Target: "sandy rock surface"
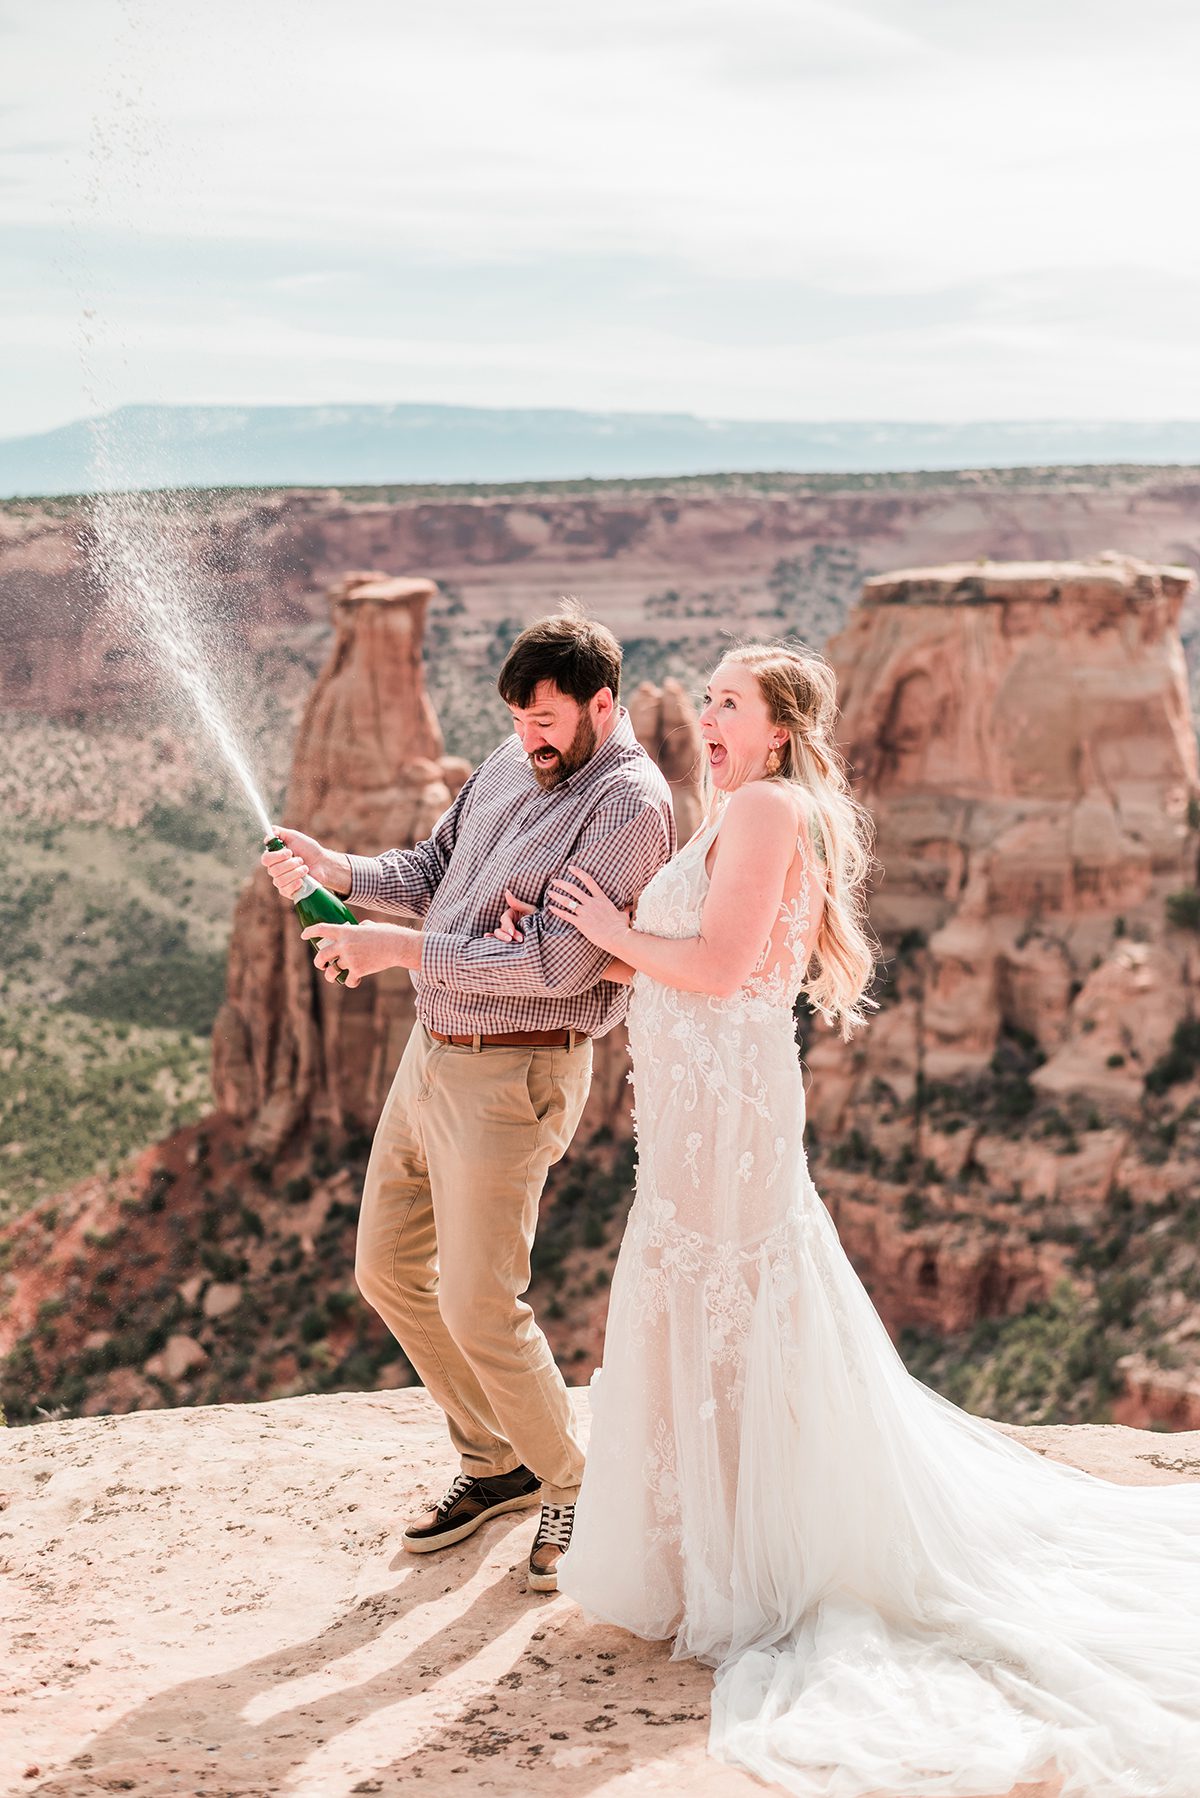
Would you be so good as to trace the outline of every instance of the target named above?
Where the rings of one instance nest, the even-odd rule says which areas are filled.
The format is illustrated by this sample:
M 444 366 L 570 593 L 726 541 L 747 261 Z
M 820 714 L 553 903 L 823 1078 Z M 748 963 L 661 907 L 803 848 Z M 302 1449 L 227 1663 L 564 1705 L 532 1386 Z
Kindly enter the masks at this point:
M 452 1469 L 439 1415 L 421 1390 L 73 1420 L 0 1433 L 0 1557 L 3 1681 L 0 1703 L 0 1792 L 81 1798 L 112 1792 L 342 1798 L 361 1793 L 474 1793 L 623 1798 L 632 1793 L 738 1798 L 767 1788 L 706 1758 L 709 1677 L 703 1668 L 669 1661 L 667 1649 L 588 1622 L 566 1598 L 527 1593 L 523 1575 L 533 1517 L 500 1519 L 457 1548 L 423 1559 L 399 1551 L 399 1525 L 416 1500 L 438 1498 Z M 1014 1431 L 1038 1450 L 1129 1484 L 1200 1478 L 1200 1437 L 1089 1427 Z

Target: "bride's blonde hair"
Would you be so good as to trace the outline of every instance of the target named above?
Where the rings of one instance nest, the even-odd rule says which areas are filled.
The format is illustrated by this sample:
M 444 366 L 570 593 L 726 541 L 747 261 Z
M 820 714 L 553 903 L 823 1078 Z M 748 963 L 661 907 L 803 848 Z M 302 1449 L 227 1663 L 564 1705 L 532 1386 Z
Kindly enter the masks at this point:
M 746 667 L 755 677 L 773 723 L 788 732 L 780 751 L 780 768 L 771 778 L 789 781 L 804 790 L 814 848 L 824 864 L 826 899 L 804 990 L 815 1009 L 829 1024 L 838 1024 L 844 1039 L 865 1022 L 874 1002 L 866 997 L 879 948 L 866 921 L 865 886 L 872 867 L 873 824 L 867 811 L 854 799 L 834 735 L 837 717 L 836 678 L 830 666 L 815 652 L 785 644 L 755 643 L 731 649 L 721 660 Z

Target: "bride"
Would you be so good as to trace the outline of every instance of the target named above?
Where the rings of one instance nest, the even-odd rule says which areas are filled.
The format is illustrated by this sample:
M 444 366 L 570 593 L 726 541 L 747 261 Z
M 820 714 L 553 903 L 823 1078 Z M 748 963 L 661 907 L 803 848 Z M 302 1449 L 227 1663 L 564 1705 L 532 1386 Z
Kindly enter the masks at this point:
M 714 672 L 701 717 L 714 796 L 708 822 L 644 890 L 632 925 L 588 876 L 571 872 L 550 889 L 549 908 L 615 957 L 609 977 L 633 979 L 629 1026 L 639 1127 L 637 1192 L 615 1275 L 585 1480 L 558 1585 L 590 1613 L 715 1667 L 711 1751 L 797 1794 L 994 1795 L 1041 1774 L 1086 1797 L 1200 1793 L 1200 1492 L 1190 1487 L 1122 1488 L 1048 1462 L 909 1377 L 847 1259 L 807 1171 L 802 1141 L 805 1096 L 792 1023 L 799 993 L 846 1033 L 863 1021 L 872 955 L 861 912 L 868 834 L 833 747 L 834 676 L 814 655 L 754 645 L 730 653 Z

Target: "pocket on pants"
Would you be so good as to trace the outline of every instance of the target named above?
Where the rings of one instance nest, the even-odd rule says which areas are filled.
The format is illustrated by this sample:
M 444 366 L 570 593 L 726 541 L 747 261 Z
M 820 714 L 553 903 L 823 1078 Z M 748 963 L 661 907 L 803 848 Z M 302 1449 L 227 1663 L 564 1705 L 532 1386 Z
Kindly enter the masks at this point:
M 539 1051 L 535 1049 L 530 1052 L 526 1068 L 526 1094 L 533 1120 L 539 1124 L 544 1122 L 556 1108 L 562 1109 L 564 1098 L 561 1081 L 554 1069 L 555 1052 Z
M 543 1133 L 541 1140 L 549 1143 L 555 1160 L 564 1152 L 575 1132 L 585 1107 L 590 1086 L 592 1059 L 591 1044 L 569 1053 L 564 1050 L 532 1050 L 526 1070 L 526 1094 L 532 1118 Z

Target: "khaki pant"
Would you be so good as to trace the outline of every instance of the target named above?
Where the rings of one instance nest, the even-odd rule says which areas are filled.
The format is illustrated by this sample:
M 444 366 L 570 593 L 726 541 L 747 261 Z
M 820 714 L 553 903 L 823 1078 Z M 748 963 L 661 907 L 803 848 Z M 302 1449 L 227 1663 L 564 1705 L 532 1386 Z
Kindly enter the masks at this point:
M 530 1280 L 530 1255 L 545 1176 L 569 1145 L 583 1109 L 591 1077 L 591 1042 L 573 1049 L 443 1045 L 415 1024 L 377 1127 L 366 1178 L 357 1242 L 356 1277 L 361 1293 L 384 1320 L 445 1415 L 465 1473 L 478 1476 L 506 1473 L 523 1463 L 541 1479 L 544 1502 L 572 1503 L 582 1478 L 583 1456 L 564 1380 L 523 1296 Z

